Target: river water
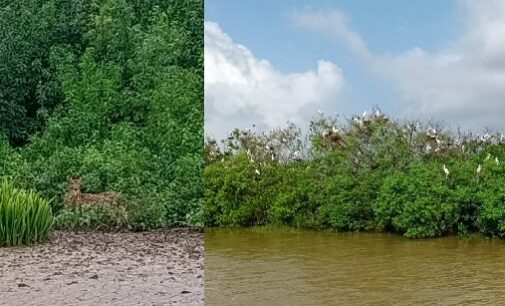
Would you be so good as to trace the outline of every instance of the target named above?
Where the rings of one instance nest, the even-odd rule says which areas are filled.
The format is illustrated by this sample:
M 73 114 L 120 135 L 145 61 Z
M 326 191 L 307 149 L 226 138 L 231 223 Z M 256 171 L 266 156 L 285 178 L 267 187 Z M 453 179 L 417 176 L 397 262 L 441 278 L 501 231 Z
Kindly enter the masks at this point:
M 410 240 L 400 236 L 385 234 L 316 232 L 279 229 L 206 229 L 205 238 L 205 304 L 213 306 L 230 305 L 444 305 L 505 305 L 505 241 L 477 238 L 465 239 L 454 237 L 420 240 Z

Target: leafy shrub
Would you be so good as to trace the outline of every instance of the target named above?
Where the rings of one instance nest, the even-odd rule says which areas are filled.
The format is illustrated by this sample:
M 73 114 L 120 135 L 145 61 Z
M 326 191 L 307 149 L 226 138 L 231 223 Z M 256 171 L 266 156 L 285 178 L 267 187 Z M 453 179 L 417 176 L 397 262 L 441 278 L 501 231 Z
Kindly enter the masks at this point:
M 457 210 L 458 206 L 454 199 L 453 191 L 447 185 L 436 164 L 413 165 L 409 173 L 399 173 L 387 179 L 381 191 L 381 196 L 375 207 L 378 225 L 384 228 L 389 228 L 408 237 L 416 238 L 440 236 L 446 234 L 457 233 L 457 227 L 459 214 Z
M 0 245 L 7 246 L 17 246 L 27 244 L 31 244 L 44 241 L 49 238 L 49 233 L 53 223 L 53 218 L 49 202 L 32 191 L 27 191 L 16 188 L 10 182 L 4 181 L 0 183 Z
M 71 208 L 66 208 L 60 211 L 58 215 L 55 218 L 54 226 L 56 229 L 69 230 L 113 230 L 124 229 L 127 225 L 127 217 L 126 212 L 122 210 L 110 209 L 104 206 L 98 206 L 92 207 L 83 205 Z
M 283 167 L 275 166 L 266 175 L 276 178 L 271 180 L 271 190 L 269 193 L 273 199 L 269 213 L 269 222 L 275 224 L 286 225 L 309 228 L 315 228 L 319 227 L 319 208 L 325 199 L 319 174 L 316 169 L 310 167 L 309 163 L 302 162 Z
M 483 168 L 484 173 L 481 179 L 480 185 L 480 189 L 478 193 L 481 203 L 477 211 L 478 215 L 476 221 L 478 229 L 483 233 L 487 235 L 499 237 L 504 237 L 505 235 L 505 169 L 503 165 L 496 166 L 491 163 L 486 163 Z
M 136 230 L 147 230 L 161 228 L 165 227 L 167 224 L 166 214 L 167 214 L 166 208 L 161 202 L 151 199 L 143 199 L 139 200 L 130 202 L 130 206 L 128 210 L 128 224 L 131 229 Z

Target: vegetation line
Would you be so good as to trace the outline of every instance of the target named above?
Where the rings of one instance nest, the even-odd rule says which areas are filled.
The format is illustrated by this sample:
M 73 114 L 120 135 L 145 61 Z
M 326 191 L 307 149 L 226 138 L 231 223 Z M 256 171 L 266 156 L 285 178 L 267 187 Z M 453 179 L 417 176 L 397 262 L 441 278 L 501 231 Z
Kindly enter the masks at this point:
M 338 116 L 328 117 L 322 114 L 311 123 L 309 135 L 304 139 L 299 128 L 292 124 L 285 128 L 262 133 L 246 130 L 235 130 L 220 145 L 215 139 L 208 139 L 205 148 L 206 164 L 204 178 L 204 218 L 207 226 L 249 226 L 275 224 L 317 229 L 333 229 L 341 231 L 381 231 L 398 233 L 412 238 L 433 237 L 445 235 L 478 233 L 490 236 L 505 237 L 505 164 L 505 135 L 486 130 L 482 135 L 459 131 L 445 131 L 441 123 L 412 121 L 406 122 L 389 118 L 377 108 L 370 114 L 365 113 L 342 121 Z

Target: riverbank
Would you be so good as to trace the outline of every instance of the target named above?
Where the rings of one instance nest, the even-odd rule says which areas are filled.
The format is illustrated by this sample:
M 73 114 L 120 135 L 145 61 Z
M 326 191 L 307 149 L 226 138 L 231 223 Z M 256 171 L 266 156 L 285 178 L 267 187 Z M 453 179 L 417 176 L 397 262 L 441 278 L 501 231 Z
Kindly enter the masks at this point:
M 134 233 L 130 232 L 113 233 L 97 232 L 88 232 L 78 233 L 54 231 L 52 240 L 48 243 L 31 247 L 0 248 L 0 290 L 2 297 L 0 304 L 9 305 L 167 305 L 177 304 L 188 305 L 204 305 L 204 248 L 203 235 L 201 231 L 189 229 L 173 229 L 169 230 Z

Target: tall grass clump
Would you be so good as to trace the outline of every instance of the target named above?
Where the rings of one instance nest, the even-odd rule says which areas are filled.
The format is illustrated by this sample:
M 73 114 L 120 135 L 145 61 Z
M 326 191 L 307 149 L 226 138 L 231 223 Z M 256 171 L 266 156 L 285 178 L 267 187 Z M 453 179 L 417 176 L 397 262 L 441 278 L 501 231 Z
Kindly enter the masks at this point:
M 44 241 L 49 238 L 49 233 L 53 223 L 53 218 L 50 206 L 49 201 L 41 197 L 33 191 L 29 191 L 21 189 L 15 188 L 13 184 L 4 180 L 0 185 L 0 246 L 15 246 L 31 244 Z

